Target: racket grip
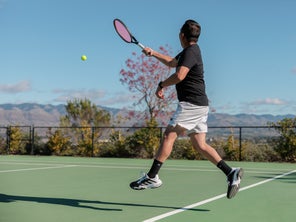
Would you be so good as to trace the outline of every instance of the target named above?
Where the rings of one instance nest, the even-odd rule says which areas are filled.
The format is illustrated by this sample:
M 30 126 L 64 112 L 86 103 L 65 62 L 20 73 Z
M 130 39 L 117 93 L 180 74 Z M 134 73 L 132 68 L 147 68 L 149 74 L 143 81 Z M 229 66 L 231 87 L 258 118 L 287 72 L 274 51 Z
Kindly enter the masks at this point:
M 139 43 L 136 44 L 141 48 L 144 49 L 145 47 L 143 44 Z

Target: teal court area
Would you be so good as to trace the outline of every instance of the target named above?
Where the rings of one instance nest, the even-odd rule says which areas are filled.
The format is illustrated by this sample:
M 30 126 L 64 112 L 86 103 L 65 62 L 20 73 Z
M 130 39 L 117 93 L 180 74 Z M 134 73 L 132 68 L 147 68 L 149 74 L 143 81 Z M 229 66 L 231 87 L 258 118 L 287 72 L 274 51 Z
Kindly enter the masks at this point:
M 239 166 L 244 168 L 245 172 L 240 191 L 237 196 L 230 200 L 226 198 L 226 178 L 217 168 L 207 161 L 168 160 L 161 171 L 160 176 L 164 183 L 162 187 L 152 190 L 134 191 L 129 188 L 130 181 L 138 178 L 141 171 L 146 171 L 150 166 L 151 160 L 99 158 L 53 157 L 19 156 L 0 156 L 0 222 L 50 222 L 54 221 L 69 222 L 113 222 L 124 221 L 128 222 L 153 221 L 187 222 L 196 221 L 211 222 L 216 221 L 265 222 L 294 221 L 296 217 L 296 165 L 287 163 L 263 163 L 241 162 L 228 162 L 233 167 Z

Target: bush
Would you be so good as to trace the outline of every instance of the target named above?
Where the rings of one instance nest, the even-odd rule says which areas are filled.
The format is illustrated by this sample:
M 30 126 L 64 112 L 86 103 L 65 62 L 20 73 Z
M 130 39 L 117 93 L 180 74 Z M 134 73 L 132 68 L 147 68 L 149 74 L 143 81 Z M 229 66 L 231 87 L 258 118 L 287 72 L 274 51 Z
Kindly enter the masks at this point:
M 246 146 L 244 153 L 243 160 L 245 161 L 262 162 L 266 161 L 269 162 L 278 161 L 280 160 L 280 156 L 278 154 L 273 148 L 273 147 L 268 144 L 259 144 L 257 145 L 253 143 L 247 143 Z
M 7 154 L 8 152 L 7 148 L 7 144 L 4 138 L 0 137 L 0 154 Z
M 120 157 L 125 158 L 132 157 L 132 155 L 130 152 L 129 148 L 126 143 L 126 139 L 121 133 L 121 131 L 112 131 L 109 138 L 109 142 L 104 142 L 100 144 L 100 149 L 99 156 L 104 157 Z
M 20 127 L 18 126 L 10 126 L 8 130 L 8 134 L 10 139 L 9 140 L 9 153 L 12 154 L 27 154 L 26 152 L 25 145 L 23 142 L 25 139 L 26 141 L 24 133 L 22 132 Z
M 70 138 L 64 136 L 63 132 L 61 130 L 57 130 L 53 132 L 52 132 L 50 128 L 48 134 L 49 139 L 45 146 L 52 154 L 59 155 L 66 155 L 70 153 L 71 153 L 71 148 L 72 150 Z
M 160 140 L 159 133 L 159 129 L 157 128 L 142 128 L 138 130 L 132 135 L 127 137 L 126 136 L 124 150 L 125 150 L 129 153 L 130 157 L 145 158 L 150 158 L 154 157 L 155 153 L 159 146 Z
M 226 139 L 211 139 L 211 141 L 209 141 L 209 145 L 213 147 L 221 157 L 222 159 L 231 161 L 235 161 L 239 160 L 239 140 L 235 139 L 233 135 L 231 135 Z M 243 148 L 242 146 L 242 150 L 243 152 Z
M 270 125 L 276 129 L 280 135 L 278 138 L 274 139 L 275 148 L 274 148 L 276 152 L 280 155 L 283 161 L 294 162 L 296 162 L 296 116 L 294 119 L 290 118 L 286 118 L 276 123 L 270 123 Z

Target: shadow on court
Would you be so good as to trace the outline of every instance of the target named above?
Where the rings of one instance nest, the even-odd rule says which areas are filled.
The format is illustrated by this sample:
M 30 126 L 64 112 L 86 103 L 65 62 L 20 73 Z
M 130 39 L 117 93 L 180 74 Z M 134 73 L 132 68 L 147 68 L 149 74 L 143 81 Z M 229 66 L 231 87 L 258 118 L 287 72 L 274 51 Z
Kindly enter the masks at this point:
M 98 201 L 86 200 L 75 199 L 59 198 L 40 197 L 22 196 L 16 196 L 12 195 L 0 194 L 0 203 L 7 203 L 20 201 L 31 202 L 60 205 L 72 207 L 91 209 L 95 210 L 110 211 L 122 211 L 122 209 L 118 208 L 107 208 L 97 207 L 86 205 L 89 204 L 108 205 L 117 206 L 121 206 L 142 207 L 158 208 L 173 209 L 180 209 L 180 208 L 192 211 L 209 212 L 207 211 L 211 211 L 207 209 L 188 209 L 180 207 L 174 206 L 149 205 L 147 204 L 127 203 Z

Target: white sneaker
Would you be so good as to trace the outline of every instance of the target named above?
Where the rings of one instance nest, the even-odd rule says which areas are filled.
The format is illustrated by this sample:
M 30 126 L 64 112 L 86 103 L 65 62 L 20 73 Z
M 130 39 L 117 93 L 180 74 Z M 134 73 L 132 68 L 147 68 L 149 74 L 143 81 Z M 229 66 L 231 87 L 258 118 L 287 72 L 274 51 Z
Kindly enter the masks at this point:
M 227 198 L 231 199 L 232 198 L 234 197 L 239 190 L 240 186 L 241 179 L 243 175 L 243 169 L 241 168 L 233 168 L 232 170 L 227 177 L 228 187 L 227 194 Z
M 155 178 L 148 178 L 150 177 L 146 174 L 145 173 L 142 177 L 135 181 L 130 183 L 130 187 L 135 190 L 141 190 L 149 188 L 153 189 L 156 188 L 160 187 L 162 185 L 162 181 L 160 180 L 158 175 L 155 176 Z

